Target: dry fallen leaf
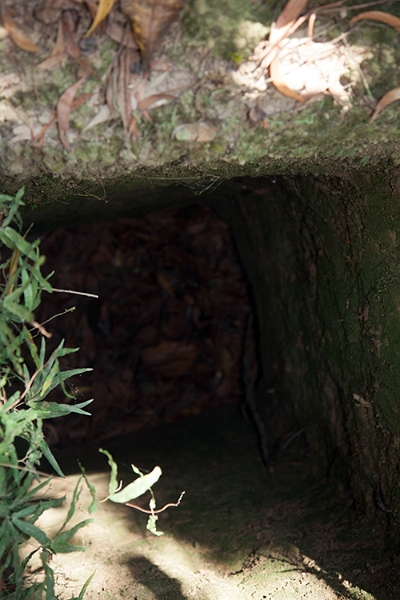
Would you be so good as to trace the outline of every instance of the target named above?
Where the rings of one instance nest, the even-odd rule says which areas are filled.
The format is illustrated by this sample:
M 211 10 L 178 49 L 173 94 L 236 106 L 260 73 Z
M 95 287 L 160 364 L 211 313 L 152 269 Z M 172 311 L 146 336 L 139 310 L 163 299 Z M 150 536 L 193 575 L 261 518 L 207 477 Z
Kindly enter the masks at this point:
M 71 148 L 68 139 L 69 123 L 70 113 L 72 109 L 72 103 L 76 92 L 86 78 L 83 77 L 67 89 L 60 97 L 58 101 L 56 110 L 57 116 L 58 128 L 60 140 L 68 152 Z
M 44 143 L 45 137 L 45 135 L 48 129 L 56 122 L 57 116 L 56 111 L 53 111 L 48 123 L 44 125 L 40 131 L 34 136 L 32 142 L 33 142 L 33 146 L 38 148 L 42 148 Z
M 62 22 L 64 45 L 65 49 L 70 56 L 76 60 L 80 58 L 81 52 L 76 40 L 76 33 L 77 15 L 76 11 L 71 10 L 67 10 L 63 12 L 61 20 Z
M 370 123 L 374 122 L 383 109 L 390 104 L 400 99 L 400 86 L 391 90 L 384 95 L 379 101 L 371 118 Z
M 89 122 L 82 131 L 86 131 L 89 130 L 97 125 L 105 122 L 112 118 L 112 115 L 110 110 L 107 104 L 105 104 L 101 106 L 96 114 Z
M 138 50 L 138 47 L 133 37 L 133 33 L 132 29 L 125 20 L 125 24 L 121 22 L 117 19 L 118 15 L 124 18 L 122 14 L 118 13 L 112 13 L 110 17 L 107 22 L 105 31 L 108 36 L 113 40 L 119 44 Z
M 99 0 L 98 8 L 96 16 L 91 26 L 87 32 L 84 37 L 89 37 L 96 28 L 108 15 L 113 7 L 115 0 Z
M 98 11 L 98 5 L 96 1 L 97 0 L 85 0 L 85 3 L 88 8 L 89 11 L 93 20 L 94 20 Z
M 143 0 L 121 0 L 121 9 L 123 13 L 131 19 L 135 40 L 138 45 L 141 52 L 142 62 L 145 69 L 149 69 L 151 59 L 156 50 L 160 45 L 165 34 L 172 23 L 177 19 L 185 4 L 185 0 L 148 0 L 144 3 Z
M 116 102 L 121 114 L 123 125 L 126 132 L 129 128 L 132 115 L 132 110 L 130 96 L 130 92 L 128 88 L 130 75 L 130 67 L 131 49 L 125 46 L 118 59 L 117 70 L 117 79 Z
M 167 93 L 160 93 L 158 94 L 154 94 L 147 97 L 139 101 L 137 105 L 137 110 L 144 110 L 157 107 L 163 104 L 165 104 L 175 99 L 175 96 Z
M 37 52 L 39 48 L 16 24 L 12 18 L 11 18 L 9 9 L 4 7 L 2 3 L 0 3 L 0 13 L 1 19 L 3 26 L 14 43 L 20 48 L 28 52 L 33 53 Z
M 277 88 L 278 91 L 284 95 L 300 102 L 304 102 L 305 98 L 300 94 L 294 90 L 291 89 L 283 80 L 280 70 L 280 64 L 279 55 L 277 55 L 272 61 L 270 65 L 270 74 L 273 85 Z
M 60 18 L 63 4 L 63 0 L 44 0 L 43 4 L 34 12 L 36 18 L 46 24 L 54 23 Z
M 274 28 L 271 33 L 270 40 L 271 43 L 276 43 L 284 38 L 288 33 L 291 28 L 306 6 L 308 1 L 309 0 L 289 0 L 280 14 L 277 20 Z
M 269 44 L 262 58 L 261 65 L 263 68 L 267 68 L 276 55 L 276 50 L 279 43 L 289 35 L 294 32 L 297 27 L 299 27 L 306 18 L 298 19 L 307 4 L 308 0 L 289 0 L 284 9 L 277 19 L 275 26 L 271 32 L 269 40 Z
M 58 24 L 58 29 L 57 38 L 54 47 L 47 59 L 46 59 L 37 65 L 37 68 L 41 70 L 51 69 L 58 65 L 61 61 L 64 55 L 64 47 L 63 30 L 62 21 L 60 20 Z
M 350 21 L 350 23 L 354 23 L 365 19 L 377 21 L 392 26 L 400 33 L 400 18 L 388 13 L 380 11 L 367 11 L 354 16 Z

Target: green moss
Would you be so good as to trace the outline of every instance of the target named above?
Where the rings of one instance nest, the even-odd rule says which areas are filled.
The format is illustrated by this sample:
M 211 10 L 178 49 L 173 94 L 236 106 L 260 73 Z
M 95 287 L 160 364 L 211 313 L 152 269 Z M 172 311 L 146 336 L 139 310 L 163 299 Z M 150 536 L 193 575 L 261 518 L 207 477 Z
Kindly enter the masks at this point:
M 270 17 L 270 9 L 266 5 L 246 3 L 241 0 L 222 0 L 217 4 L 211 0 L 190 0 L 184 15 L 184 42 L 193 44 L 205 43 L 219 55 L 228 58 L 232 58 L 238 63 L 251 53 L 253 46 L 267 34 L 267 29 L 263 30 L 262 27 L 269 23 Z M 261 25 L 251 28 L 246 25 L 258 23 Z

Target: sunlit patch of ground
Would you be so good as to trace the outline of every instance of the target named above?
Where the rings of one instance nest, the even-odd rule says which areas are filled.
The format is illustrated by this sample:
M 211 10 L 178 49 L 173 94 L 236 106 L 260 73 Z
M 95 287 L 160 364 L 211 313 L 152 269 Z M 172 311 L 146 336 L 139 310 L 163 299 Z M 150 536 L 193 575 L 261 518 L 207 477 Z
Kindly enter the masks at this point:
M 58 594 L 66 599 L 76 596 L 90 575 L 95 573 L 85 597 L 89 599 L 183 600 L 192 598 L 198 600 L 318 600 L 340 599 L 375 600 L 373 586 L 386 586 L 387 598 L 396 598 L 396 582 L 387 585 L 392 575 L 381 546 L 379 529 L 365 528 L 362 521 L 346 509 L 342 501 L 324 493 L 324 484 L 313 484 L 304 476 L 307 460 L 299 443 L 275 465 L 275 474 L 267 474 L 259 461 L 252 432 L 231 409 L 215 410 L 174 424 L 151 429 L 137 435 L 109 440 L 108 449 L 125 464 L 133 459 L 152 468 L 158 461 L 163 468 L 163 475 L 154 488 L 158 507 L 175 500 L 183 489 L 187 492 L 180 506 L 169 509 L 160 515 L 158 526 L 165 534 L 157 538 L 145 530 L 147 515 L 109 501 L 102 503 L 93 523 L 81 530 L 73 541 L 86 547 L 86 552 L 54 556 L 51 563 L 56 574 Z M 60 461 L 71 468 L 77 455 L 92 468 L 97 455 L 96 450 L 78 446 L 64 451 Z M 61 508 L 49 511 L 41 517 L 40 523 L 50 536 L 61 523 L 69 506 L 66 502 Z M 88 476 L 100 499 L 107 496 L 109 475 L 103 470 Z M 65 481 L 57 480 L 51 484 L 50 494 L 71 494 L 78 475 L 70 475 Z M 76 520 L 87 518 L 88 493 L 84 491 L 80 497 Z M 41 577 L 33 564 L 27 576 Z M 31 549 L 28 543 L 23 551 Z

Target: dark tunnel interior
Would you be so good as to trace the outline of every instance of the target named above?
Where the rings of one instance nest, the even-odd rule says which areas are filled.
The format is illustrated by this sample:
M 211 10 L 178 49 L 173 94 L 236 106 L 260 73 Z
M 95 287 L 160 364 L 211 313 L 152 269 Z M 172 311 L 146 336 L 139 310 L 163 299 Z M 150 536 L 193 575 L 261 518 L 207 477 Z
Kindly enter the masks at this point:
M 63 369 L 91 367 L 92 371 L 72 378 L 67 385 L 68 398 L 60 388 L 51 393 L 57 401 L 76 403 L 95 398 L 89 409 L 92 416 L 73 415 L 44 423 L 48 441 L 52 447 L 92 440 L 100 440 L 199 413 L 202 409 L 223 404 L 234 404 L 246 414 L 243 371 L 245 361 L 253 385 L 260 376 L 253 327 L 246 343 L 246 326 L 253 311 L 250 286 L 242 267 L 229 225 L 209 206 L 191 204 L 110 221 L 55 229 L 42 236 L 41 252 L 47 257 L 43 270 L 46 275 L 54 272 L 50 280 L 54 289 L 84 293 L 88 296 L 65 292 L 46 293 L 36 317 L 52 335 L 47 344 L 53 350 L 64 338 L 66 347 L 80 350 L 63 358 Z

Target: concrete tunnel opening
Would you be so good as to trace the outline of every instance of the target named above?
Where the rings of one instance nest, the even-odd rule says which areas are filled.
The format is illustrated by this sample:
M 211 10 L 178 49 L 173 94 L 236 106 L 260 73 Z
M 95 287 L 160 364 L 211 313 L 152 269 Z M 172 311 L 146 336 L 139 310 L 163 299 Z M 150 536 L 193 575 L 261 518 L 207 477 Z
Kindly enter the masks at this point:
M 389 286 L 388 264 L 381 266 L 394 234 L 375 230 L 385 222 L 375 219 L 372 184 L 366 189 L 337 178 L 309 177 L 287 178 L 237 178 L 197 196 L 183 187 L 122 192 L 108 203 L 97 201 L 56 208 L 56 215 L 49 219 L 39 206 L 36 221 L 48 273 L 54 269 L 53 287 L 99 294 L 99 300 L 60 293 L 45 298 L 39 320 L 44 323 L 55 314 L 67 313 L 47 323 L 55 344 L 64 337 L 69 347 L 81 347 L 81 351 L 68 357 L 65 368 L 94 366 L 94 371 L 75 380 L 70 390 L 76 403 L 94 396 L 90 417 L 73 416 L 46 424 L 46 436 L 65 473 L 76 473 L 77 456 L 94 473 L 104 466 L 96 448 L 109 447 L 124 466 L 137 454 L 148 469 L 165 462 L 168 485 L 178 497 L 186 475 L 200 479 L 198 493 L 205 496 L 204 522 L 197 521 L 195 496 L 177 517 L 160 516 L 163 529 L 183 540 L 208 545 L 207 555 L 219 559 L 220 546 L 206 537 L 205 528 L 224 536 L 214 519 L 224 506 L 229 514 L 230 529 L 247 527 L 231 518 L 238 506 L 249 515 L 272 494 L 274 506 L 260 525 L 259 537 L 270 534 L 282 490 L 300 478 L 301 493 L 329 494 L 335 504 L 351 511 L 346 531 L 350 536 L 361 513 L 371 519 L 365 526 L 375 568 L 341 567 L 341 575 L 316 576 L 338 593 L 318 592 L 318 597 L 351 597 L 342 584 L 343 577 L 380 599 L 394 597 L 381 592 L 388 576 L 383 549 L 397 549 L 394 476 L 391 467 L 379 468 L 390 446 L 381 430 L 388 404 L 378 405 L 382 394 L 390 387 L 385 377 L 393 372 L 380 364 L 389 344 L 376 323 L 384 292 Z M 285 533 L 300 548 L 299 553 L 319 562 L 321 541 L 306 543 L 316 532 L 305 523 L 301 534 Z M 253 540 L 247 549 L 245 540 L 238 543 L 249 556 L 277 556 Z M 273 535 L 279 540 L 290 519 L 284 510 Z M 282 550 L 286 543 L 279 541 L 279 552 L 296 567 L 315 572 Z M 209 470 L 222 469 L 212 484 L 205 482 Z M 237 467 L 248 471 L 246 477 L 232 482 Z M 236 422 L 224 420 L 225 409 L 235 414 Z M 387 586 L 397 590 L 393 568 Z M 256 413 L 249 404 L 249 380 Z M 302 519 L 303 507 L 289 511 Z M 160 504 L 172 500 L 161 491 Z M 271 456 L 267 470 L 262 461 Z M 342 553 L 353 543 L 346 540 Z M 329 534 L 336 544 L 336 530 Z M 376 250 L 379 238 L 383 254 Z M 305 464 L 308 476 L 301 480 Z

